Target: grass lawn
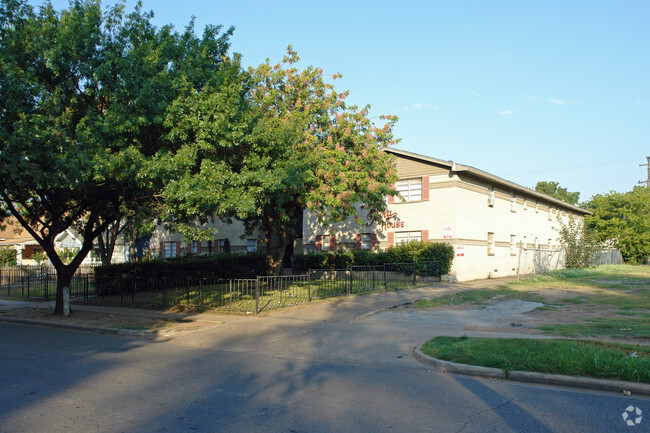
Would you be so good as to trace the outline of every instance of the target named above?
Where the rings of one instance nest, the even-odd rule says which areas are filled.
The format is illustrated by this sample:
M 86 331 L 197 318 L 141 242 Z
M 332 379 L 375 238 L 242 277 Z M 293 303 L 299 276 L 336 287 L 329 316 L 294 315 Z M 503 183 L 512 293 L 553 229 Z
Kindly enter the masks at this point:
M 610 379 L 634 382 L 650 383 L 650 347 L 579 340 L 561 340 L 482 338 L 456 337 L 437 337 L 423 344 L 420 351 L 435 358 L 459 363 L 498 368 L 507 371 L 525 371 Z
M 560 324 L 541 327 L 545 332 L 558 336 L 579 337 L 608 336 L 618 338 L 627 338 L 650 339 L 650 266 L 612 265 L 606 265 L 587 269 L 569 269 L 551 272 L 545 275 L 531 277 L 490 289 L 480 289 L 465 291 L 428 300 L 422 300 L 415 304 L 416 308 L 427 308 L 468 303 L 483 304 L 495 299 L 516 299 L 541 302 L 546 305 L 540 309 L 559 311 L 563 308 L 570 307 L 598 310 L 620 316 L 616 318 L 605 318 L 587 319 L 581 324 Z M 561 292 L 569 295 L 550 300 L 553 294 Z
M 607 265 L 588 269 L 571 269 L 551 272 L 545 275 L 528 278 L 491 289 L 480 289 L 462 292 L 419 302 L 415 307 L 426 308 L 467 303 L 484 304 L 495 299 L 516 299 L 542 302 L 546 304 L 542 309 L 555 310 L 560 314 L 570 308 L 593 312 L 602 312 L 602 317 L 585 318 L 582 323 L 550 325 L 539 327 L 547 333 L 560 336 L 577 338 L 602 336 L 625 339 L 650 340 L 650 266 Z M 466 364 L 498 368 L 508 371 L 525 371 L 611 379 L 635 382 L 650 383 L 650 346 L 579 340 L 556 339 L 552 340 L 451 337 L 436 337 L 423 345 L 421 349 L 423 353 L 439 359 Z

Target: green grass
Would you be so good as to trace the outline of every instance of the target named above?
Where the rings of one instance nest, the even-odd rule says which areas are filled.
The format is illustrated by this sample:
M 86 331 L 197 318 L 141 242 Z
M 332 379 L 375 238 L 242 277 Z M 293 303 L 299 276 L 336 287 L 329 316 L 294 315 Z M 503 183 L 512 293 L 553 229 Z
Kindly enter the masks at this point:
M 650 383 L 650 347 L 579 340 L 559 340 L 447 337 L 437 337 L 424 344 L 421 348 L 422 352 L 435 358 L 465 364 L 497 368 L 507 371 L 524 371 L 611 379 L 635 382 Z

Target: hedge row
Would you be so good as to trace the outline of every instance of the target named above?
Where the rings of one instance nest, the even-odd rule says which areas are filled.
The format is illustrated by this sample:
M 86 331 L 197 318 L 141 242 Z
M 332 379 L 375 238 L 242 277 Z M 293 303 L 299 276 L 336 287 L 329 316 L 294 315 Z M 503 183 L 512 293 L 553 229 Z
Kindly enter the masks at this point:
M 94 269 L 97 280 L 113 278 L 121 278 L 125 279 L 134 278 L 163 279 L 191 279 L 204 278 L 212 280 L 221 279 L 255 278 L 259 275 L 268 275 L 268 269 L 264 253 L 255 253 L 239 254 L 233 253 L 213 255 L 208 257 L 188 257 L 166 260 L 157 260 L 101 266 Z
M 303 272 L 309 269 L 340 269 L 352 266 L 379 265 L 386 263 L 406 263 L 430 261 L 438 262 L 440 275 L 449 274 L 454 256 L 454 249 L 451 245 L 444 243 L 418 242 L 411 242 L 393 246 L 385 251 L 356 250 L 328 252 L 313 252 L 293 256 L 293 272 Z

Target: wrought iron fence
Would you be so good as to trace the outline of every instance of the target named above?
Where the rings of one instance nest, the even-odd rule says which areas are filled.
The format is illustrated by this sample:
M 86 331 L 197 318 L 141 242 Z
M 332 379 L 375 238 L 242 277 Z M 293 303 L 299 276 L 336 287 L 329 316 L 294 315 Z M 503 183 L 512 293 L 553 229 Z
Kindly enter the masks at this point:
M 375 266 L 356 266 L 346 269 L 311 269 L 306 274 L 279 276 L 260 276 L 254 279 L 219 279 L 191 278 L 170 280 L 164 279 L 96 277 L 94 281 L 95 296 L 90 302 L 106 305 L 114 305 L 156 309 L 167 308 L 178 305 L 241 312 L 256 313 L 289 306 L 308 303 L 315 299 L 320 299 L 352 293 L 386 289 L 398 289 L 417 284 L 429 283 L 440 280 L 437 263 L 428 262 L 398 263 Z
M 0 268 L 0 296 L 43 299 L 45 300 L 54 299 L 56 295 L 57 278 L 55 269 L 53 267 L 41 266 L 18 266 L 14 267 L 6 267 Z M 94 266 L 81 266 L 72 279 L 70 286 L 71 297 L 77 298 L 88 299 L 92 296 L 92 277 L 94 273 Z
M 162 309 L 181 305 L 194 308 L 206 308 L 239 312 L 256 313 L 310 302 L 313 300 L 367 291 L 405 288 L 409 286 L 440 281 L 437 262 L 418 262 L 414 263 L 393 263 L 376 266 L 356 266 L 346 269 L 310 269 L 306 274 L 279 276 L 260 276 L 254 279 L 218 279 L 196 278 L 172 279 L 148 278 L 133 278 L 75 276 L 71 285 L 71 298 L 95 304 L 154 309 Z M 7 283 L 0 288 L 0 294 L 52 299 L 57 291 L 55 274 L 46 272 L 30 278 L 40 278 L 40 285 L 28 284 L 26 293 L 17 276 L 7 277 Z

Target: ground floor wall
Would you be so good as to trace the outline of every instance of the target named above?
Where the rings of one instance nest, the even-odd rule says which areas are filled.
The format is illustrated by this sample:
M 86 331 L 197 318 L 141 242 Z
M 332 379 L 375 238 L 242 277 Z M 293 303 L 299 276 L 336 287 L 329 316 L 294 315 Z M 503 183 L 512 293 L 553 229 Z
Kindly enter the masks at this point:
M 513 254 L 509 247 L 495 247 L 493 255 L 486 255 L 486 245 L 468 245 L 450 242 L 454 246 L 455 256 L 450 274 L 458 281 L 467 281 L 479 279 L 494 278 L 521 275 L 540 274 L 550 271 L 564 268 L 564 250 L 557 248 L 517 248 Z

